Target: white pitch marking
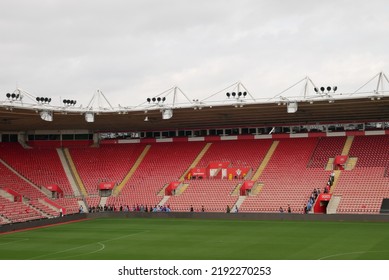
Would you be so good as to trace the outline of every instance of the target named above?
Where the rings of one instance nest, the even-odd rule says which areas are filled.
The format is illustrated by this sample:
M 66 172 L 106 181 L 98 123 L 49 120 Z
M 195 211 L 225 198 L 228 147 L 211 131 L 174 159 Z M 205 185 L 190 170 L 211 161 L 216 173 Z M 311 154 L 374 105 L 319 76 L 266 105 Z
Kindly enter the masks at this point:
M 30 240 L 27 238 L 20 238 L 20 239 L 8 242 L 2 243 L 0 243 L 0 246 L 4 245 L 18 242 Z M 17 239 L 15 238 L 10 238 L 13 239 Z
M 329 259 L 329 258 L 341 256 L 348 255 L 356 254 L 369 253 L 378 253 L 389 252 L 387 251 L 359 251 L 355 252 L 342 253 L 326 256 L 323 257 L 318 259 L 319 260 Z
M 28 260 L 45 257 L 58 254 L 63 253 L 74 250 L 78 249 L 95 244 L 95 243 L 89 243 L 87 244 L 67 249 L 51 253 L 42 255 L 27 259 Z M 141 231 L 143 232 L 139 232 L 127 235 L 119 236 L 119 237 L 101 241 L 98 241 L 97 243 L 108 242 L 116 240 L 125 238 L 127 237 L 136 235 L 141 233 L 148 232 L 146 231 Z M 104 247 L 105 249 L 105 244 Z

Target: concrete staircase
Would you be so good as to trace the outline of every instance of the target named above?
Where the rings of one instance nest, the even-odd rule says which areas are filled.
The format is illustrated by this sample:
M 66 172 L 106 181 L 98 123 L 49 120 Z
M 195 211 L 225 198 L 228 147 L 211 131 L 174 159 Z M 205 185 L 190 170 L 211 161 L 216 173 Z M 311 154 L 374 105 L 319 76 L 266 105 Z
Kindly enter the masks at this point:
M 87 206 L 83 200 L 78 200 L 79 207 L 80 206 L 82 206 L 83 212 L 86 213 L 88 212 L 88 210 Z
M 339 205 L 341 200 L 341 196 L 332 196 L 330 201 L 329 202 L 327 206 L 327 214 L 336 214 L 337 212 L 338 205 Z
M 73 177 L 80 191 L 85 198 L 86 196 L 87 198 L 88 194 L 84 185 L 79 175 L 72 158 L 71 156 L 68 148 L 65 148 L 63 151 L 67 162 Z
M 69 165 L 63 150 L 60 148 L 58 148 L 57 151 L 59 157 L 63 167 L 68 180 L 70 184 L 73 191 L 73 194 L 78 197 L 79 196 L 81 195 L 80 190 L 76 182 Z
M 182 175 L 179 179 L 180 182 L 185 180 L 185 177 L 191 169 L 195 168 L 205 154 L 208 150 L 212 144 L 213 143 L 207 143 L 200 152 L 192 163 L 188 168 Z
M 133 175 L 145 157 L 151 147 L 151 145 L 147 145 L 142 152 L 130 170 L 125 177 L 121 183 L 114 188 L 113 193 L 114 196 L 118 196 L 121 191 Z
M 236 202 L 233 206 L 231 210 L 231 213 L 235 213 L 237 212 L 237 208 L 239 210 L 240 207 L 242 203 L 243 203 L 246 198 L 246 196 L 239 196 L 238 200 Z
M 232 196 L 236 196 L 240 195 L 240 189 L 242 185 L 241 183 L 238 183 L 234 189 L 231 193 L 230 195 Z
M 101 197 L 99 205 L 102 206 L 107 205 L 107 203 L 108 197 Z
M 348 155 L 349 152 L 353 142 L 354 138 L 354 136 L 348 136 L 347 138 L 341 154 L 344 155 Z M 337 185 L 337 181 L 338 182 L 341 175 L 342 170 L 334 170 L 335 176 L 333 184 L 331 187 L 330 193 L 332 194 L 334 191 Z M 354 165 L 355 167 L 356 160 L 354 160 Z
M 166 183 L 158 193 L 157 195 L 160 196 L 164 196 L 165 192 L 165 190 L 169 185 L 169 183 Z
M 251 180 L 253 181 L 257 181 L 266 167 L 270 160 L 277 147 L 279 143 L 279 141 L 274 141 L 268 151 L 260 165 L 254 174 Z
M 160 202 L 157 204 L 160 206 L 162 206 L 169 200 L 170 196 L 164 196 Z
M 182 185 L 181 183 L 175 191 L 175 196 L 181 195 L 189 186 L 189 184 L 187 183 L 182 183 Z

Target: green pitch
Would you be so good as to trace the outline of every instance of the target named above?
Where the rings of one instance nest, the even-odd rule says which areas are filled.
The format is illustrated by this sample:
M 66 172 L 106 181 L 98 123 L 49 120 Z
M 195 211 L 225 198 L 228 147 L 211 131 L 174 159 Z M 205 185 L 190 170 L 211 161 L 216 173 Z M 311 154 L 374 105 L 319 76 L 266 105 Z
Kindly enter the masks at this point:
M 131 218 L 125 219 L 101 218 L 65 224 L 0 235 L 0 259 L 63 260 L 82 259 L 95 260 L 119 260 L 186 259 L 192 260 L 211 259 L 222 260 L 226 259 L 237 260 L 247 259 L 290 260 L 345 259 L 349 260 L 360 259 L 380 259 L 389 260 L 389 223 L 358 222 L 256 221 L 221 220 Z

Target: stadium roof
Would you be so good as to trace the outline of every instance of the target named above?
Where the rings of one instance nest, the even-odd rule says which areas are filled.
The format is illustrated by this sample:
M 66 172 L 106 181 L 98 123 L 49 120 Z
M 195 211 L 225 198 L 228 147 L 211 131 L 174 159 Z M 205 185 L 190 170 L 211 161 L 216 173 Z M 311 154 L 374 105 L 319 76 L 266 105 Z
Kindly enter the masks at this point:
M 350 94 L 336 93 L 336 87 L 316 87 L 311 80 L 307 77 L 270 99 L 256 99 L 247 90 L 242 83 L 237 83 L 203 100 L 190 100 L 178 87 L 174 87 L 154 97 L 145 99 L 144 103 L 134 107 L 112 107 L 101 91 L 97 92 L 86 107 L 78 107 L 69 100 L 65 101 L 63 106 L 51 106 L 47 100 L 41 100 L 25 91 L 17 89 L 12 96 L 8 95 L 7 100 L 0 102 L 0 131 L 5 132 L 44 130 L 88 130 L 94 132 L 158 131 L 192 129 L 217 128 L 252 127 L 284 125 L 373 122 L 389 121 L 389 96 L 382 86 L 384 82 L 389 82 L 384 73 L 379 73 L 374 78 L 378 78 L 376 89 L 371 91 L 359 92 L 367 83 L 355 92 Z M 300 88 L 298 95 L 293 95 L 293 89 Z M 28 98 L 34 102 L 28 104 Z

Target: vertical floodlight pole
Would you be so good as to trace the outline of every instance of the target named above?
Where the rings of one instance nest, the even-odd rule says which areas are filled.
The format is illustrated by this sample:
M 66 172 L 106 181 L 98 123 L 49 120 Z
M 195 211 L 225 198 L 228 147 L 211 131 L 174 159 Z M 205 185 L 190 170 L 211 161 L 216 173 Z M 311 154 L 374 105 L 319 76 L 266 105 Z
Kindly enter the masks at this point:
M 383 92 L 384 91 L 383 84 L 383 76 L 384 76 L 383 72 L 380 72 L 378 78 L 376 90 L 376 93 L 379 94 L 380 88 Z
M 177 87 L 176 85 L 173 89 L 173 101 L 172 106 L 174 109 L 175 105 L 177 92 Z

